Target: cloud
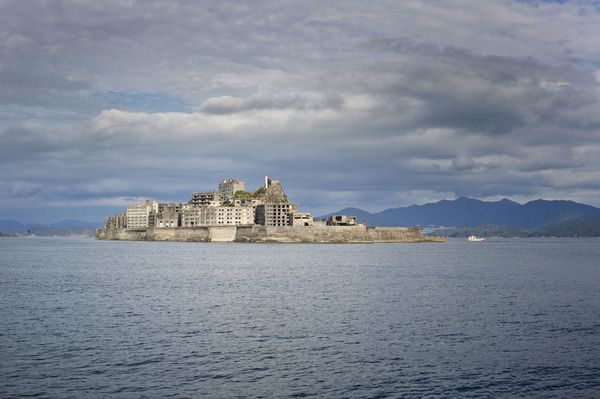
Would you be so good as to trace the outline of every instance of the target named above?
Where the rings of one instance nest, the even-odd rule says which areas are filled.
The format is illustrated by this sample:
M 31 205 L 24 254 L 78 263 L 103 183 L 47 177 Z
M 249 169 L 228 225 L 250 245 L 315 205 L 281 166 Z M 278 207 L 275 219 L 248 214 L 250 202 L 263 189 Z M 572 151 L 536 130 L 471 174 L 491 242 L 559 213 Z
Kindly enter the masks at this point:
M 200 111 L 210 114 L 229 114 L 247 111 L 266 110 L 312 110 L 339 109 L 342 105 L 342 100 L 339 96 L 329 95 L 322 95 L 318 93 L 303 93 L 295 95 L 282 95 L 256 96 L 244 98 L 228 96 L 212 97 L 204 101 L 200 107 Z
M 191 191 L 212 189 L 222 177 L 239 177 L 256 186 L 264 174 L 280 177 L 293 199 L 317 213 L 335 210 L 341 206 L 363 206 L 375 210 L 461 195 L 495 198 L 569 197 L 598 203 L 597 172 L 600 168 L 600 108 L 599 65 L 600 18 L 591 2 L 440 2 L 308 2 L 284 5 L 271 1 L 241 2 L 36 1 L 0 1 L 0 202 L 4 218 L 40 204 L 54 204 L 49 215 L 69 214 L 68 204 L 80 204 L 80 210 L 112 212 L 123 199 L 153 197 L 164 200 L 185 200 Z M 15 196 L 22 200 L 18 207 L 10 202 Z
M 40 192 L 42 185 L 38 184 L 31 183 L 26 181 L 14 181 L 9 184 L 8 191 L 9 197 L 14 198 L 30 197 Z
M 484 167 L 485 165 L 477 162 L 471 158 L 464 156 L 458 156 L 452 160 L 452 168 L 458 171 L 476 170 Z

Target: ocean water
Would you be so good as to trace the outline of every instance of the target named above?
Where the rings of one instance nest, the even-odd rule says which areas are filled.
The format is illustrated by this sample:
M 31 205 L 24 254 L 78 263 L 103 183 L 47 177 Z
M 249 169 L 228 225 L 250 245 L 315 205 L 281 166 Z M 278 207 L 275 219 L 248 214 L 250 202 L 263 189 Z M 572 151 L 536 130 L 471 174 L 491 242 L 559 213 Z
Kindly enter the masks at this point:
M 51 238 L 0 238 L 0 397 L 99 398 L 211 397 L 218 398 L 249 397 L 416 398 L 483 397 L 600 398 L 600 239 L 499 239 L 477 244 L 455 239 L 443 244 L 298 245 L 120 242 Z

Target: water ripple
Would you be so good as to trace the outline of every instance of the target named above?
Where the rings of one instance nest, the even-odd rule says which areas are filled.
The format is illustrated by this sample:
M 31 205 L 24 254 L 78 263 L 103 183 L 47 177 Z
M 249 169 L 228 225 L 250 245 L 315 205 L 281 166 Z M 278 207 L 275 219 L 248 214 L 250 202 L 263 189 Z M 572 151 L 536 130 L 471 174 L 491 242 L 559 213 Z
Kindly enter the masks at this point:
M 405 398 L 492 397 L 594 398 L 600 391 L 600 293 L 598 289 L 600 248 L 594 240 L 491 241 L 484 247 L 453 241 L 437 246 L 402 245 L 300 246 L 104 242 L 56 239 L 0 239 L 0 397 L 121 398 L 158 397 L 270 398 L 275 397 Z

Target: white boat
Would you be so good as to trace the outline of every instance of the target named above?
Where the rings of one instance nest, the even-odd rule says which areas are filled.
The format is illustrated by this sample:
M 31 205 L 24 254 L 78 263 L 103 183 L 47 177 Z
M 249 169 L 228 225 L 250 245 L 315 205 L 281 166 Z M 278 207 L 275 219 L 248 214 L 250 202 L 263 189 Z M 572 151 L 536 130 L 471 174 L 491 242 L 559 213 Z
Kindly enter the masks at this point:
M 470 235 L 468 238 L 468 241 L 477 242 L 485 241 L 485 238 L 481 237 L 478 237 L 474 235 Z

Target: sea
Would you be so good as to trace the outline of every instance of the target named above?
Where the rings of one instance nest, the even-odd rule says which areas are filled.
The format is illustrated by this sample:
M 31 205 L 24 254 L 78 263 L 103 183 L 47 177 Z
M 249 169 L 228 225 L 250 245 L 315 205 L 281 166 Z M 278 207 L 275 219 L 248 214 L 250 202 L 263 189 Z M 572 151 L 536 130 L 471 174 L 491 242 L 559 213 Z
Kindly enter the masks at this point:
M 0 237 L 0 398 L 304 398 L 600 398 L 600 239 L 491 239 L 478 244 L 455 238 L 441 244 L 350 244 L 346 245 L 131 242 L 68 238 Z

